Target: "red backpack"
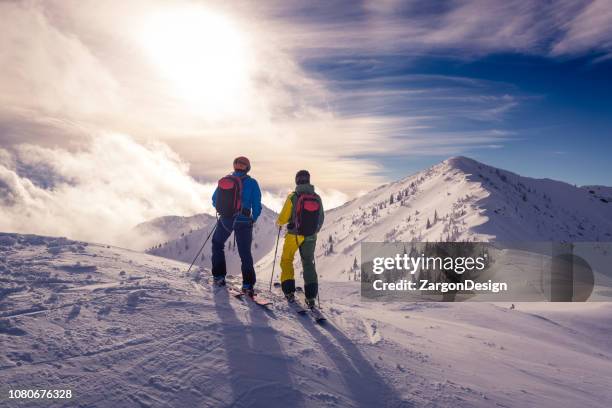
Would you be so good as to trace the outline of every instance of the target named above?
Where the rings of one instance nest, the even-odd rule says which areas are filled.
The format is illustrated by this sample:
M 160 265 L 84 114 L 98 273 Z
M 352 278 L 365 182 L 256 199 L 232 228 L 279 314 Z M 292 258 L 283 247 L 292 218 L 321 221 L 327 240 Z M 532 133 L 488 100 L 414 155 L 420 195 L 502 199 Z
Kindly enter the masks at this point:
M 299 235 L 307 236 L 314 235 L 317 231 L 319 224 L 321 207 L 320 198 L 314 194 L 299 194 L 297 200 L 295 210 L 295 227 Z
M 215 207 L 218 213 L 222 217 L 233 217 L 241 211 L 241 205 L 242 201 L 241 197 L 242 193 L 242 178 L 234 175 L 228 175 L 218 180 L 218 187 L 215 204 Z

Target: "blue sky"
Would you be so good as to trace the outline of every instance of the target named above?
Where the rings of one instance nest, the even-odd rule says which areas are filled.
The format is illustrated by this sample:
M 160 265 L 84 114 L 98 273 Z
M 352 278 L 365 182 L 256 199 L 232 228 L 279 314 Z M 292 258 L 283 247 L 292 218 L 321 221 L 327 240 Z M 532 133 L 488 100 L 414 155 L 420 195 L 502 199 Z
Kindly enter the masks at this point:
M 506 168 L 525 175 L 558 179 L 578 184 L 612 184 L 612 60 L 593 62 L 597 55 L 588 55 L 575 58 L 557 58 L 525 55 L 518 53 L 505 53 L 466 59 L 433 55 L 410 56 L 394 55 L 370 56 L 343 61 L 332 57 L 303 62 L 309 69 L 335 83 L 340 95 L 349 88 L 385 90 L 389 92 L 356 101 L 349 99 L 338 102 L 337 109 L 346 115 L 377 112 L 383 115 L 440 115 L 431 120 L 423 120 L 432 128 L 420 131 L 421 136 L 434 138 L 441 133 L 459 134 L 499 132 L 503 134 L 499 142 L 467 149 L 462 153 L 496 166 Z M 400 175 L 415 171 L 446 158 L 444 154 L 432 154 L 410 160 L 389 155 L 379 159 L 385 166 L 384 171 Z M 440 86 L 446 90 L 438 95 L 407 94 L 404 98 L 391 95 L 393 91 L 426 90 L 428 94 Z M 466 101 L 459 97 L 453 100 L 443 98 L 453 93 L 453 88 L 463 96 L 475 89 L 482 100 Z M 500 107 L 504 113 L 478 116 L 478 112 Z M 458 78 L 475 80 L 474 83 L 453 83 Z M 503 105 L 504 96 L 508 98 L 508 106 Z M 400 130 L 396 137 L 403 137 Z
M 450 154 L 463 154 L 524 175 L 557 179 L 577 184 L 612 184 L 612 59 L 610 55 L 612 11 L 600 1 L 517 2 L 442 1 L 438 2 L 385 2 L 379 6 L 330 3 L 322 8 L 310 6 L 286 15 L 291 21 L 311 27 L 320 47 L 304 48 L 300 62 L 310 72 L 325 79 L 334 95 L 331 106 L 344 116 L 374 115 L 411 119 L 385 129 L 393 138 L 422 141 L 396 155 L 391 152 L 363 156 L 381 163 L 383 174 L 404 175 L 445 159 Z

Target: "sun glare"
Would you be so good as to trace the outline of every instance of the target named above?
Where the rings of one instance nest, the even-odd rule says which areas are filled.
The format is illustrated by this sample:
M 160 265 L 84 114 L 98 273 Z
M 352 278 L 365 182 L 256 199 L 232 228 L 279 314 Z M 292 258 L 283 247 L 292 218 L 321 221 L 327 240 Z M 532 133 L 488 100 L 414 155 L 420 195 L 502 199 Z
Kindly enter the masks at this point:
M 245 35 L 227 18 L 199 7 L 168 10 L 151 15 L 147 20 L 143 30 L 142 41 L 147 53 L 163 77 L 172 83 L 178 97 L 197 113 L 209 119 L 223 119 L 237 115 L 244 110 L 248 92 L 251 59 Z

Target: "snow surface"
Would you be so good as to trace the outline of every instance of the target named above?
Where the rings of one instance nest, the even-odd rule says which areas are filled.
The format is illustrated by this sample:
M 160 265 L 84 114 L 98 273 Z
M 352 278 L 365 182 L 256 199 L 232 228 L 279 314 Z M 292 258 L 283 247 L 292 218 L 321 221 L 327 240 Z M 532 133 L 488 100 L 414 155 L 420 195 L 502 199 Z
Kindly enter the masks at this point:
M 54 238 L 0 233 L 0 406 L 50 406 L 50 401 L 7 402 L 8 389 L 71 389 L 76 397 L 68 401 L 54 400 L 53 406 L 107 407 L 112 406 L 161 407 L 172 406 L 227 407 L 413 407 L 528 407 L 607 407 L 612 397 L 610 382 L 612 375 L 612 304 L 519 304 L 511 311 L 506 304 L 379 303 L 361 302 L 357 282 L 323 282 L 321 289 L 321 304 L 330 321 L 320 327 L 308 317 L 295 316 L 274 292 L 266 294 L 276 301 L 270 312 L 228 296 L 224 289 L 214 293 L 207 281 L 209 270 L 199 268 L 186 277 L 187 264 L 123 249 Z
M 583 186 L 582 188 L 588 191 L 592 195 L 599 200 L 604 203 L 612 203 L 612 187 L 603 186 L 595 185 L 590 186 Z

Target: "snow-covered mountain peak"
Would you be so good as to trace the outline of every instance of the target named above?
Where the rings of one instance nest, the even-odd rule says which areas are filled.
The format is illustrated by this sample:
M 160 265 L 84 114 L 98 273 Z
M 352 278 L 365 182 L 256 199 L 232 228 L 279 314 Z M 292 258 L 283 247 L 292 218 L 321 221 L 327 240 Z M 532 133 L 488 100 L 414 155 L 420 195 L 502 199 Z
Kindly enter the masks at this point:
M 323 266 L 322 273 L 332 278 L 357 279 L 361 242 L 432 241 L 607 241 L 612 239 L 612 203 L 598 194 L 605 188 L 592 191 L 555 180 L 524 177 L 512 172 L 493 167 L 464 156 L 456 156 L 400 180 L 383 185 L 329 212 L 324 227 L 321 232 L 318 264 Z
M 500 169 L 483 163 L 471 158 L 464 156 L 453 156 L 436 165 L 432 166 L 432 169 L 436 169 L 442 172 L 450 172 L 454 173 L 459 172 L 466 176 L 470 176 L 477 175 L 484 172 L 505 174 L 507 176 L 511 175 L 516 177 L 518 175 L 509 171 Z
M 465 156 L 453 156 L 443 161 L 440 165 L 446 165 L 452 168 L 459 169 L 465 171 L 473 170 L 476 166 L 483 166 L 484 164 Z

